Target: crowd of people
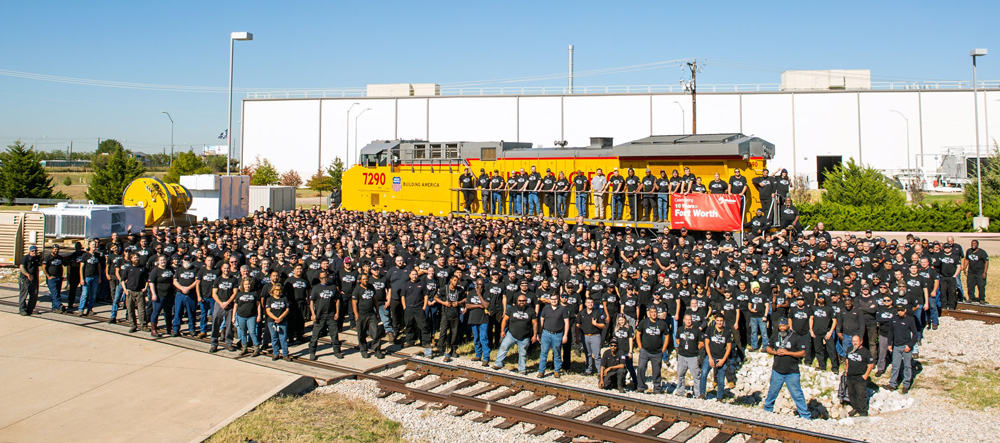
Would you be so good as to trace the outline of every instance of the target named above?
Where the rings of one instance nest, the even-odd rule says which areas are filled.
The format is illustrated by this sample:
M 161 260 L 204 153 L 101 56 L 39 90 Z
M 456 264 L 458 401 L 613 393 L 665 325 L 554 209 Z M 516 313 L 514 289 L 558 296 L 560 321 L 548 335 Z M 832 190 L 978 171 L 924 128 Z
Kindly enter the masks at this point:
M 669 220 L 670 198 L 671 194 L 727 194 L 740 196 L 744 204 L 753 188 L 759 198 L 762 220 L 779 220 L 767 224 L 782 227 L 798 224 L 798 213 L 788 196 L 792 184 L 787 171 L 782 169 L 773 177 L 768 169 L 763 169 L 760 176 L 749 179 L 737 167 L 727 181 L 718 173 L 706 184 L 687 167 L 683 167 L 683 174 L 675 169 L 668 178 L 666 170 L 661 170 L 658 177 L 647 167 L 643 176 L 637 175 L 634 168 L 628 168 L 623 176 L 616 167 L 607 174 L 600 168 L 590 177 L 581 170 L 575 172 L 553 171 L 548 167 L 544 175 L 531 165 L 530 172 L 521 167 L 505 178 L 498 169 L 491 174 L 482 167 L 477 177 L 468 167 L 459 178 L 458 205 L 466 212 L 480 211 L 487 215 L 543 216 L 547 207 L 549 217 L 569 217 L 569 205 L 571 193 L 575 196 L 576 215 L 585 219 L 625 220 L 625 207 L 629 208 L 627 220 L 665 222 Z M 606 210 L 609 205 L 611 210 L 609 215 Z M 589 213 L 591 205 L 595 211 Z
M 951 238 L 942 243 L 911 237 L 900 243 L 865 234 L 833 237 L 821 224 L 804 232 L 794 229 L 749 229 L 744 234 L 628 229 L 536 218 L 417 217 L 412 214 L 313 209 L 274 213 L 263 209 L 244 219 L 206 222 L 187 228 L 161 229 L 77 245 L 69 252 L 54 245 L 43 255 L 33 247 L 20 263 L 21 315 L 33 314 L 40 281 L 45 280 L 53 311 L 91 316 L 95 301 L 110 301 L 110 324 L 126 323 L 130 332 L 181 335 L 186 317 L 188 335 L 211 339 L 210 352 L 228 351 L 290 359 L 289 344 L 309 342 L 308 358 L 316 360 L 321 336 L 330 335 L 333 356 L 343 358 L 341 331 L 356 329 L 360 356 L 382 358 L 385 344 L 421 345 L 427 358 L 456 359 L 459 345 L 472 340 L 473 357 L 487 367 L 502 368 L 516 345 L 516 370 L 527 375 L 529 355 L 537 358 L 536 376 L 558 378 L 570 369 L 575 350 L 582 350 L 581 373 L 596 376 L 600 388 L 664 393 L 670 386 L 661 380 L 661 364 L 676 366 L 678 378 L 673 394 L 687 395 L 686 374 L 692 375 L 692 397 L 707 398 L 707 379 L 714 373 L 716 399 L 724 398 L 748 352 L 774 354 L 773 375 L 764 408 L 770 410 L 782 385 L 787 386 L 804 418 L 809 416 L 798 377 L 799 363 L 847 373 L 854 413 L 866 414 L 865 385 L 891 367 L 887 388 L 907 391 L 913 382 L 912 359 L 917 355 L 922 335 L 937 329 L 939 308 L 954 309 L 962 291 L 968 300 L 982 302 L 988 256 L 974 239 L 966 250 Z

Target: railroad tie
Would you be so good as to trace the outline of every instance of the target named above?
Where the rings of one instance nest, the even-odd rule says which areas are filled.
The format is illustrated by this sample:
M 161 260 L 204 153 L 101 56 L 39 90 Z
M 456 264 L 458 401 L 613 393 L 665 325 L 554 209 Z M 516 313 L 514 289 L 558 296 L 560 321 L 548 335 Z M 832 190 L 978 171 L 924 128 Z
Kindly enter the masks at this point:
M 519 422 L 519 420 L 511 418 L 509 418 L 504 421 L 494 426 L 495 428 L 500 429 L 506 430 L 512 427 Z
M 433 381 L 427 383 L 415 388 L 416 389 L 424 391 L 429 391 L 437 387 L 447 383 L 450 381 L 450 378 L 440 377 Z
M 571 410 L 560 415 L 567 418 L 575 418 L 580 416 L 592 410 L 596 406 L 589 404 L 585 403 Z
M 536 411 L 543 412 L 553 409 L 567 402 L 567 400 L 558 397 L 550 400 L 537 407 L 532 409 Z
M 648 415 L 640 414 L 636 413 L 613 427 L 617 429 L 621 429 L 626 430 L 634 426 L 644 420 L 648 417 Z
M 478 423 L 486 423 L 493 420 L 496 416 L 489 414 L 483 413 L 481 416 L 473 419 L 471 420 Z
M 672 440 L 684 442 L 694 437 L 702 431 L 705 427 L 689 424 L 689 426 L 673 437 Z
M 733 438 L 734 434 L 730 433 L 723 432 L 719 432 L 713 439 L 708 442 L 711 443 L 724 443 L 728 441 Z
M 408 384 L 421 379 L 427 377 L 428 374 L 417 372 L 415 372 L 399 380 L 404 384 Z
M 490 402 L 496 402 L 515 395 L 522 391 L 517 389 L 510 388 L 502 392 L 495 393 L 483 399 Z
M 544 397 L 543 395 L 537 394 L 532 394 L 511 403 L 510 402 L 510 406 L 515 407 L 521 407 L 534 402 Z
M 607 421 L 619 415 L 621 411 L 613 410 L 609 409 L 603 413 L 589 420 L 589 423 L 602 424 Z
M 766 441 L 763 438 L 754 436 L 750 436 L 745 442 L 746 443 L 763 443 Z
M 397 400 L 396 399 L 396 403 L 402 405 L 408 405 L 412 404 L 417 401 L 415 398 L 411 397 L 407 395 Z
M 485 386 L 475 389 L 464 395 L 471 397 L 476 397 L 487 392 L 494 390 L 499 386 L 490 384 Z
M 657 436 L 668 429 L 674 424 L 675 420 L 669 419 L 661 419 L 648 429 L 642 433 L 645 435 L 650 436 Z
M 526 432 L 526 434 L 534 436 L 539 436 L 544 434 L 552 430 L 552 428 L 545 426 L 539 425 L 535 425 L 532 429 Z
M 459 390 L 463 389 L 476 384 L 477 381 L 470 379 L 466 379 L 440 392 L 443 395 L 450 395 L 455 392 Z

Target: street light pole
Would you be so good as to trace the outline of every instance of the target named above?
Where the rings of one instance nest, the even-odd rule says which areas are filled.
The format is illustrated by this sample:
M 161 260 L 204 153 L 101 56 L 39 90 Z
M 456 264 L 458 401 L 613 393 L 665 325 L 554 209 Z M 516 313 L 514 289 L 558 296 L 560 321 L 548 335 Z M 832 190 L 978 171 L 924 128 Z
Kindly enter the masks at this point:
M 39 137 L 36 141 L 33 146 L 33 148 L 37 149 L 38 148 L 37 146 L 40 140 L 44 138 L 46 138 L 46 136 L 42 135 L 44 136 Z
M 160 113 L 166 114 L 170 120 L 171 124 L 171 154 L 169 164 L 170 167 L 172 167 L 174 156 L 174 122 L 170 115 L 167 111 L 163 111 Z
M 679 102 L 675 101 L 673 101 L 673 103 L 677 104 L 680 109 L 681 113 L 681 134 L 684 134 L 685 132 L 684 128 L 685 124 L 685 112 L 683 107 Z
M 365 108 L 356 116 L 355 121 L 355 164 L 359 164 L 358 149 L 357 145 L 358 141 L 358 130 L 357 132 L 358 119 L 367 111 L 373 108 Z
M 906 131 L 907 139 L 906 143 L 907 151 L 906 158 L 907 156 L 907 170 L 911 169 L 909 154 L 910 156 L 910 134 L 908 118 L 899 111 L 897 110 L 890 110 L 898 114 L 905 120 L 906 124 Z
M 979 127 L 978 114 L 978 89 L 977 78 L 976 61 L 977 57 L 987 55 L 987 49 L 983 48 L 977 48 L 970 51 L 970 56 L 972 57 L 973 67 L 974 110 L 975 123 L 976 160 L 977 172 L 978 216 L 981 220 L 983 216 L 981 171 L 980 152 Z
M 349 119 L 350 113 L 354 106 L 358 105 L 360 104 L 356 102 L 351 104 L 345 116 L 345 151 L 346 163 L 350 166 L 350 161 L 349 157 L 350 151 L 349 152 L 350 144 L 350 130 Z
M 250 32 L 232 32 L 230 40 L 230 52 L 229 75 L 229 90 L 228 94 L 229 100 L 228 108 L 227 131 L 226 135 L 227 143 L 227 167 L 226 169 L 227 175 L 230 175 L 232 152 L 232 127 L 231 123 L 232 119 L 233 83 L 233 64 L 234 44 L 235 40 L 250 41 L 254 38 Z M 243 153 L 241 151 L 241 161 Z

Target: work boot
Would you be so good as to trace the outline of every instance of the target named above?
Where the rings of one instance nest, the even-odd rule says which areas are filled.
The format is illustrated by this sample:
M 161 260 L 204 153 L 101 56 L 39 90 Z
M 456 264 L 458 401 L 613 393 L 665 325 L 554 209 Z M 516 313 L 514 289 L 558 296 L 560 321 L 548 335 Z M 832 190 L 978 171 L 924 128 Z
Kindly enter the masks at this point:
M 226 343 L 225 348 L 226 346 L 226 350 L 230 352 L 234 352 L 235 349 L 231 343 Z
M 197 335 L 198 340 L 199 339 L 203 339 L 207 337 L 207 334 L 203 332 L 202 332 Z
M 310 352 L 309 356 L 309 360 L 312 361 L 316 361 L 317 359 L 317 357 L 315 353 L 314 352 Z
M 218 351 L 218 347 L 216 345 L 212 345 L 209 350 L 209 353 L 215 353 Z
M 381 350 L 376 350 L 375 353 L 375 357 L 378 359 L 384 359 L 385 356 Z
M 134 333 L 138 331 L 138 328 L 136 326 L 133 326 L 129 329 L 129 333 Z
M 334 352 L 334 357 L 338 359 L 343 359 L 344 357 L 340 350 L 338 350 Z
M 909 390 L 909 387 L 905 387 L 905 385 L 900 391 L 901 394 L 907 394 Z
M 289 355 L 290 356 L 286 356 L 285 359 L 286 361 L 291 362 L 293 361 L 291 356 Z
M 272 356 L 272 361 L 276 361 L 280 359 L 280 358 L 279 354 L 275 353 L 273 353 Z
M 250 353 L 249 348 L 243 348 L 240 352 L 239 354 L 241 357 L 246 355 Z
M 263 347 L 259 346 L 253 351 L 252 357 L 256 357 L 262 354 L 262 348 Z

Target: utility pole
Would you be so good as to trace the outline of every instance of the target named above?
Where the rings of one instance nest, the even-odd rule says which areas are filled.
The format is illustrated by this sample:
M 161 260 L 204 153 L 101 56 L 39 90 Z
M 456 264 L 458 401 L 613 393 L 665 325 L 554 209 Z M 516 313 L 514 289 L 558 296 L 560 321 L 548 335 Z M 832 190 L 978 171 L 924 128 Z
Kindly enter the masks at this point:
M 691 92 L 692 98 L 692 134 L 697 134 L 697 111 L 696 88 L 696 74 L 700 69 L 697 64 L 697 59 L 687 63 L 691 76 L 691 82 L 688 86 Z

